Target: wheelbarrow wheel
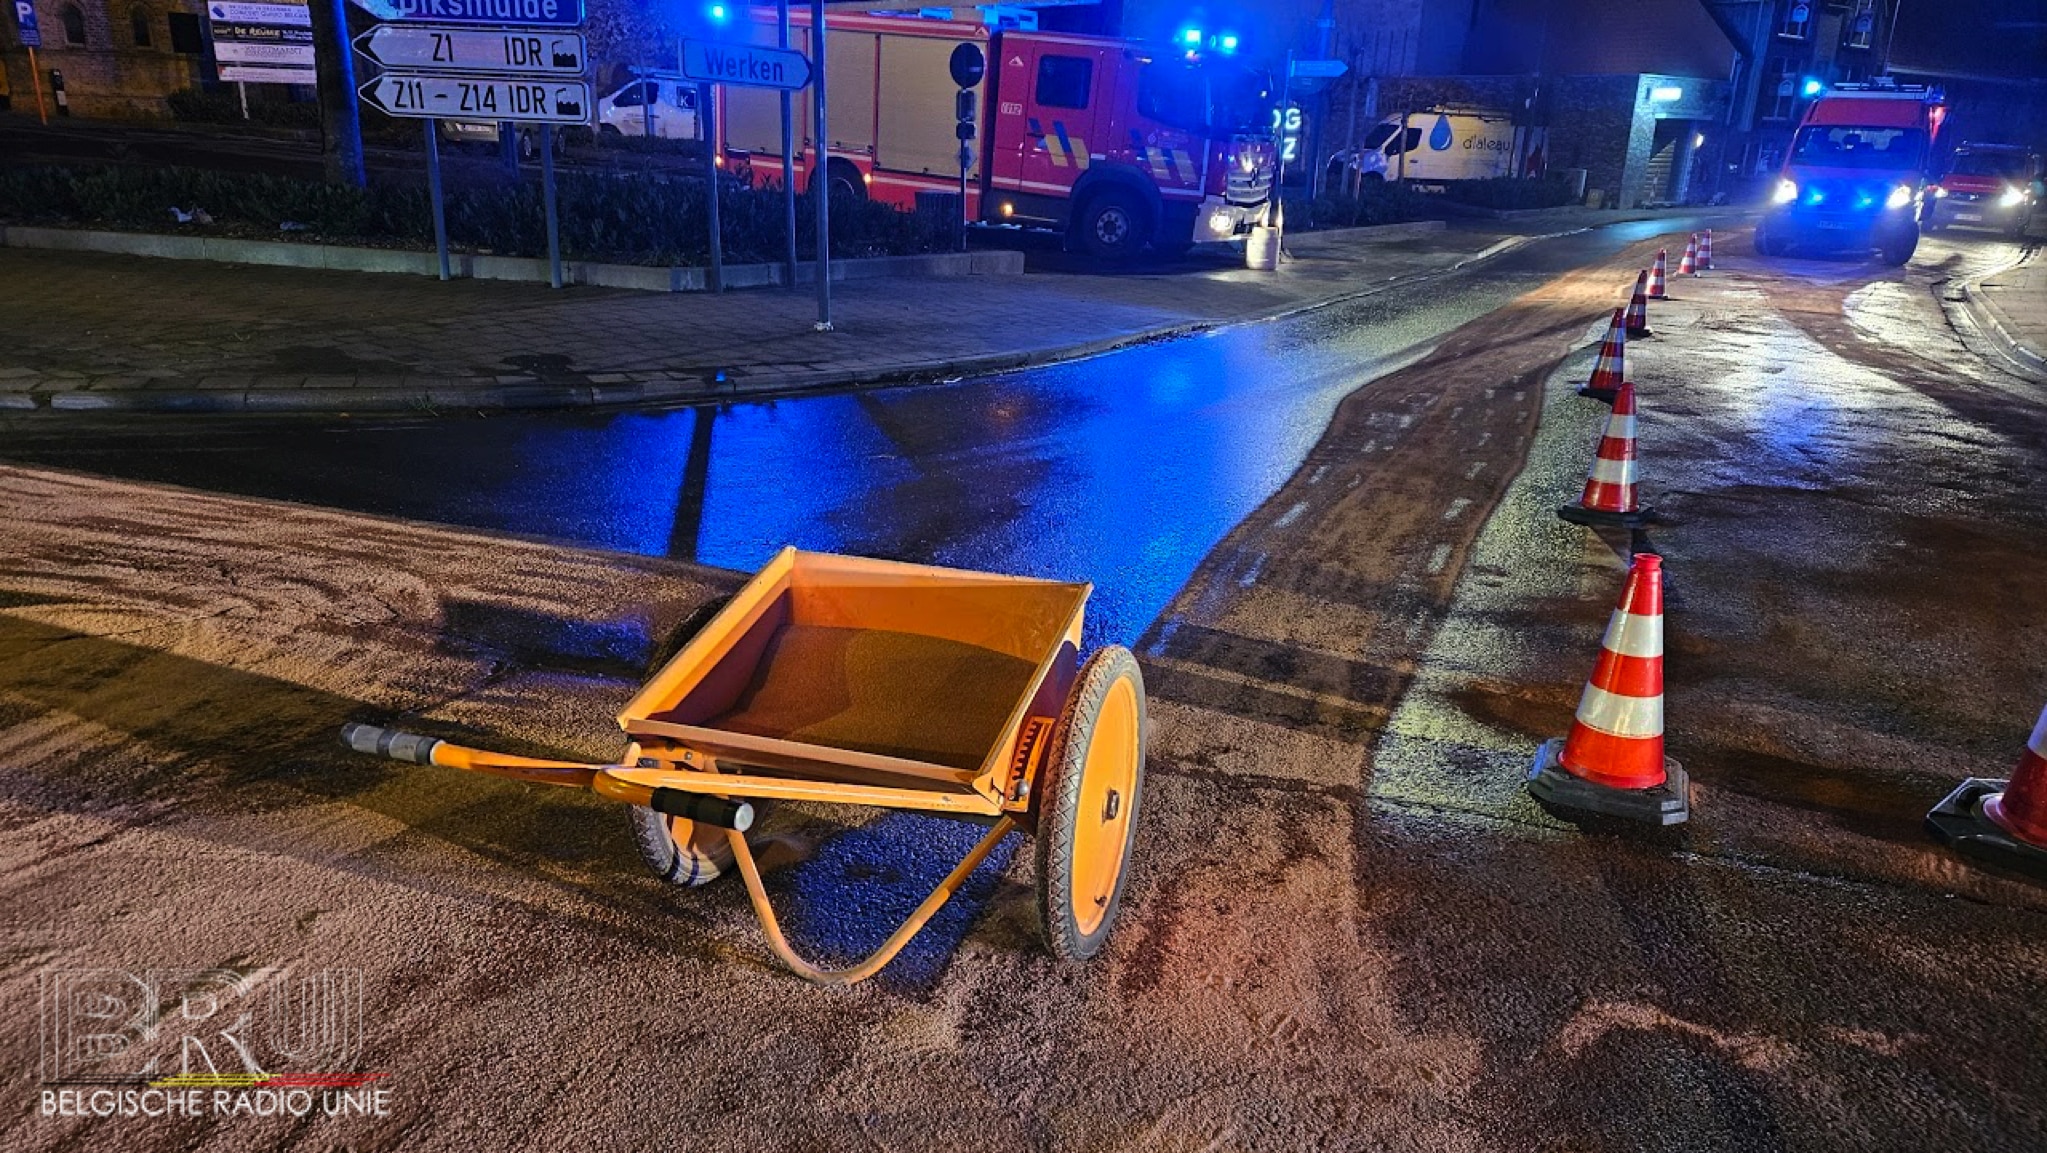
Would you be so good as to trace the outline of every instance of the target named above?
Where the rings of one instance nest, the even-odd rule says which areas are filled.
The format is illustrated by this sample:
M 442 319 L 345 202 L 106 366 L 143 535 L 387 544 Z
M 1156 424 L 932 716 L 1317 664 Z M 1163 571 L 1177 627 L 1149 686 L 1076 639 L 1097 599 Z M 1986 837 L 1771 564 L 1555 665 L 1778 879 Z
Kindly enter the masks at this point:
M 635 845 L 644 862 L 655 875 L 674 884 L 691 887 L 707 884 L 733 869 L 734 857 L 724 830 L 698 824 L 686 818 L 674 817 L 638 805 L 627 809 Z M 649 678 L 656 674 L 732 600 L 728 595 L 707 601 L 679 623 L 656 648 L 646 671 Z M 756 803 L 757 815 L 764 815 L 762 804 Z
M 643 860 L 655 875 L 673 884 L 694 888 L 708 883 L 733 869 L 734 857 L 725 831 L 639 806 L 632 806 L 627 809 L 635 844 Z
M 1119 645 L 1098 650 L 1085 665 L 1068 698 L 1037 791 L 1037 838 L 1038 900 L 1047 948 L 1061 960 L 1082 961 L 1098 953 L 1116 920 L 1130 872 L 1130 861 L 1142 792 L 1148 728 L 1142 673 L 1132 653 Z

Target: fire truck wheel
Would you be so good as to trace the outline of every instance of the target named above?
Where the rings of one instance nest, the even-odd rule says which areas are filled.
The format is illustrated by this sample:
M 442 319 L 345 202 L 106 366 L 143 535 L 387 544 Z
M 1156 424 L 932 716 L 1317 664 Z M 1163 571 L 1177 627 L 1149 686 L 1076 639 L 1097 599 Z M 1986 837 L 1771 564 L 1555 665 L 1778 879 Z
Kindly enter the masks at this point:
M 825 172 L 825 182 L 829 193 L 834 197 L 849 197 L 855 200 L 867 200 L 867 187 L 857 168 L 843 161 L 831 160 Z M 814 192 L 817 184 L 814 178 L 811 187 Z
M 1106 260 L 1123 260 L 1135 255 L 1143 245 L 1146 219 L 1143 207 L 1134 195 L 1117 188 L 1104 188 L 1089 197 L 1074 220 L 1074 231 L 1080 247 L 1089 255 Z

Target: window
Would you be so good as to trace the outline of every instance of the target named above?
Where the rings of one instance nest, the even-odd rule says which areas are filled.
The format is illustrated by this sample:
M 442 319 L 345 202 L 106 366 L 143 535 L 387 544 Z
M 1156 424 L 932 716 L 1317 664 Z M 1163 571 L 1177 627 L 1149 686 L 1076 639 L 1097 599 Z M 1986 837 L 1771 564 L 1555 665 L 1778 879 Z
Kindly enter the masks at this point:
M 1843 46 L 1852 49 L 1869 49 L 1874 39 L 1875 15 L 1872 4 L 1865 0 L 1847 20 L 1844 25 Z
M 1044 55 L 1040 57 L 1035 95 L 1037 104 L 1057 108 L 1084 109 L 1088 107 L 1093 65 L 1092 57 Z
M 1794 147 L 1793 163 L 1836 168 L 1906 171 L 1921 167 L 1924 148 L 1924 134 L 1916 129 L 1885 127 L 1815 126 L 1800 131 Z
M 149 48 L 153 42 L 148 10 L 138 7 L 131 10 L 131 24 L 134 47 Z
M 1777 29 L 1777 36 L 1802 40 L 1808 38 L 1812 19 L 1812 4 L 1807 0 L 1786 0 L 1781 11 L 1781 19 Z
M 1766 67 L 1763 91 L 1759 95 L 1759 103 L 1764 119 L 1782 120 L 1790 118 L 1794 109 L 1800 83 L 1795 62 L 1788 58 L 1774 58 Z
M 203 39 L 199 15 L 194 13 L 172 12 L 167 15 L 171 49 L 175 53 L 189 55 L 201 55 L 203 51 Z
M 82 47 L 86 45 L 86 31 L 84 14 L 76 4 L 66 4 L 62 7 L 60 17 L 67 46 Z
M 613 105 L 620 108 L 641 107 L 646 103 L 645 92 L 646 86 L 644 82 L 636 82 L 628 85 L 618 91 L 613 98 Z

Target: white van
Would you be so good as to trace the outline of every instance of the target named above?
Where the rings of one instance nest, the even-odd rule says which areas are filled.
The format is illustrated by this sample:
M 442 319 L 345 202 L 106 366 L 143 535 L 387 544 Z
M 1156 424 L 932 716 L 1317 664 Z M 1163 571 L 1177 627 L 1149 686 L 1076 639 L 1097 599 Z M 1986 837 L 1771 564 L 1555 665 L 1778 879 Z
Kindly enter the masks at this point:
M 1359 173 L 1367 180 L 1401 179 L 1431 181 L 1476 180 L 1515 175 L 1521 133 L 1504 112 L 1434 110 L 1401 116 L 1390 116 L 1372 127 L 1356 150 L 1340 151 L 1331 157 L 1328 174 L 1331 183 L 1340 183 Z

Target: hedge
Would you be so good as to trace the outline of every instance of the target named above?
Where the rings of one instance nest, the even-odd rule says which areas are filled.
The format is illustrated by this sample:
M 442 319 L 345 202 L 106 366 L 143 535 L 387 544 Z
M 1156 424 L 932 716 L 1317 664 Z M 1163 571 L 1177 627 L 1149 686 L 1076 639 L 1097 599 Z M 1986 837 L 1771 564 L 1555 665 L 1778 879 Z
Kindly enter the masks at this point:
M 165 232 L 211 229 L 230 236 L 277 235 L 283 238 L 387 247 L 425 247 L 433 242 L 427 192 L 418 186 L 374 185 L 365 189 L 295 178 L 175 168 L 25 166 L 0 169 L 0 221 Z M 705 185 L 698 180 L 563 173 L 558 179 L 562 247 L 570 258 L 663 266 L 708 264 Z M 541 191 L 536 183 L 508 186 L 457 187 L 447 190 L 446 211 L 450 245 L 474 251 L 517 256 L 542 256 L 547 252 Z M 841 198 L 833 202 L 833 254 L 845 257 L 896 255 L 948 250 L 952 241 L 951 222 L 934 215 L 902 212 L 885 204 Z M 780 191 L 725 188 L 721 201 L 725 258 L 734 263 L 777 262 L 785 252 L 784 209 Z M 798 244 L 807 251 L 815 234 L 813 210 L 799 208 Z M 204 209 L 213 225 L 177 225 L 170 210 Z

